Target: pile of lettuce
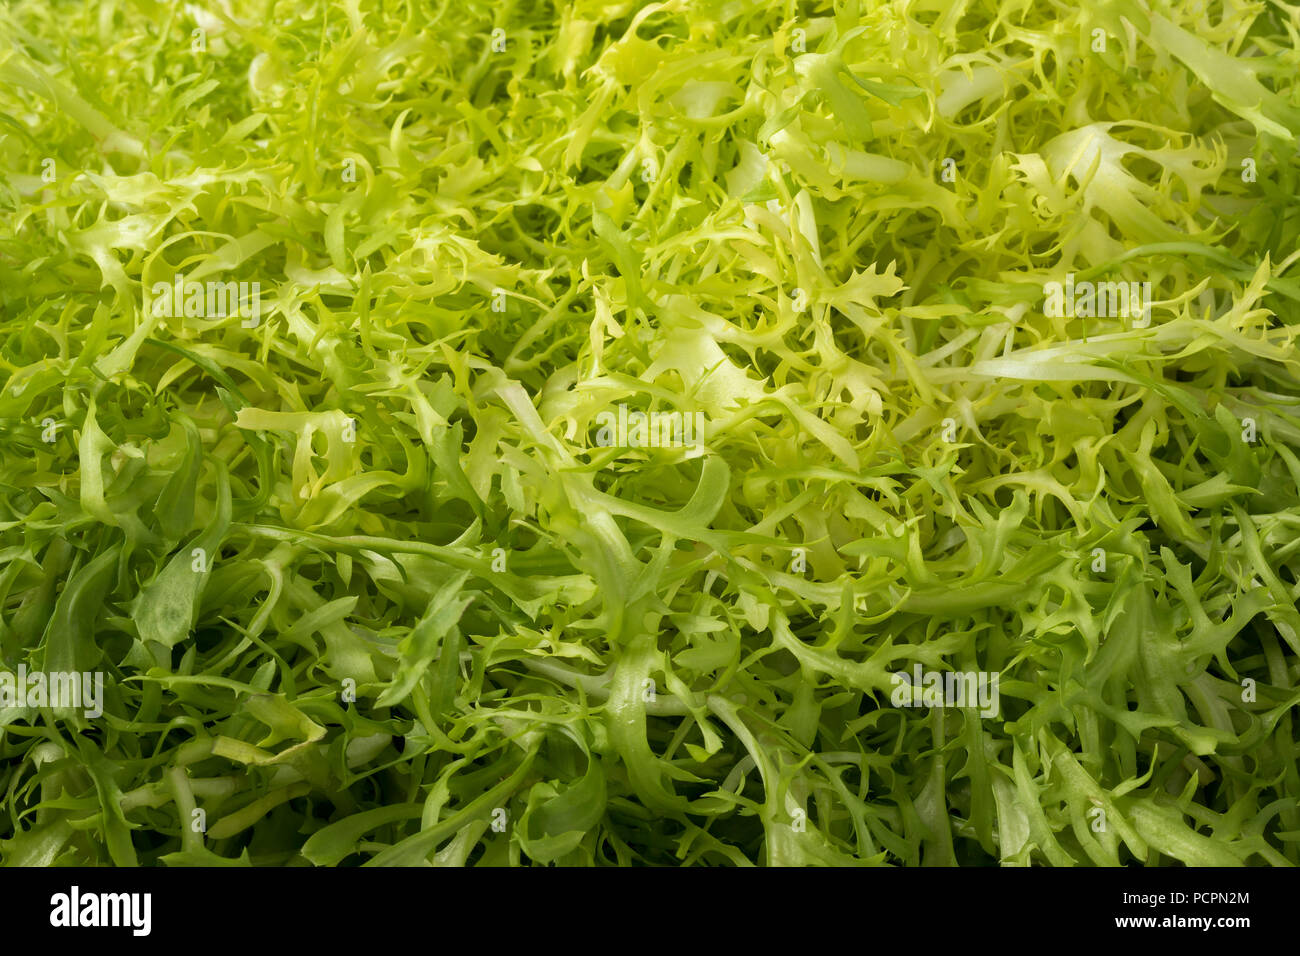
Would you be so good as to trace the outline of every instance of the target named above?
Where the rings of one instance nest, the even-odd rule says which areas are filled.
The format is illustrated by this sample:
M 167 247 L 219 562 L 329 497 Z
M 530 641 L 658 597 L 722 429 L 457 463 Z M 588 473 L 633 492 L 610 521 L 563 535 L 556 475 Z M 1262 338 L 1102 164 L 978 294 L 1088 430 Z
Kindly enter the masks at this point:
M 13 0 L 0 20 L 0 670 L 103 674 L 103 714 L 16 697 L 0 702 L 0 861 L 8 865 L 1295 865 L 1300 863 L 1300 494 L 1299 7 L 1268 1 L 881 0 L 573 0 L 201 0 Z M 895 673 L 997 674 L 999 709 L 897 705 Z M 257 320 L 152 308 L 151 290 L 175 280 L 259 283 Z M 1045 309 L 1044 288 L 1064 281 L 1150 283 L 1150 320 Z M 599 422 L 620 411 L 698 415 L 696 444 L 601 441 Z

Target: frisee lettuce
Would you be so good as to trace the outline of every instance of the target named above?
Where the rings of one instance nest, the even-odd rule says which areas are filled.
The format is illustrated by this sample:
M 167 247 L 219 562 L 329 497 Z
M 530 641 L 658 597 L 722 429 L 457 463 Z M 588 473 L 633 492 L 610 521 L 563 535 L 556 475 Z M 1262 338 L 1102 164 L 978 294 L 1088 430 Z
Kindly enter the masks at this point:
M 0 701 L 4 865 L 954 865 L 1296 865 L 1298 857 L 1300 393 L 1297 179 L 1297 9 L 1277 4 L 855 2 L 304 3 L 221 0 L 183 5 L 14 2 L 0 10 L 0 652 L 6 672 L 104 674 L 103 715 L 29 698 Z M 1000 708 L 900 706 L 897 673 L 997 674 Z M 1149 282 L 1149 320 L 1043 306 L 1045 286 Z M 148 304 L 172 283 L 258 283 L 258 314 Z M 696 441 L 629 439 L 658 413 L 699 416 Z

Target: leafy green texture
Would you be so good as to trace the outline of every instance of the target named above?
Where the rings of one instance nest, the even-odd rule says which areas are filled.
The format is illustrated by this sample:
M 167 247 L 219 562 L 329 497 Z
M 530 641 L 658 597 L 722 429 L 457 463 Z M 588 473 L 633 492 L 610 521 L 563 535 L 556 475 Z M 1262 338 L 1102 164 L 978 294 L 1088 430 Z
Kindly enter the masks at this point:
M 1300 13 L 1287 4 L 1102 2 L 574 2 L 213 0 L 192 4 L 16 0 L 0 9 L 0 635 L 4 668 L 105 674 L 103 716 L 21 702 L 0 710 L 0 859 L 8 865 L 696 865 L 1293 865 L 1299 863 L 1300 399 L 1297 160 Z M 1000 674 L 1000 710 L 894 706 L 891 675 L 921 669 Z M 1149 281 L 1150 323 L 1046 309 L 1046 284 Z M 620 409 L 701 416 L 698 446 L 620 447 L 598 443 L 598 417 Z M 259 282 L 259 315 L 216 317 L 154 307 L 177 274 L 192 282 Z

